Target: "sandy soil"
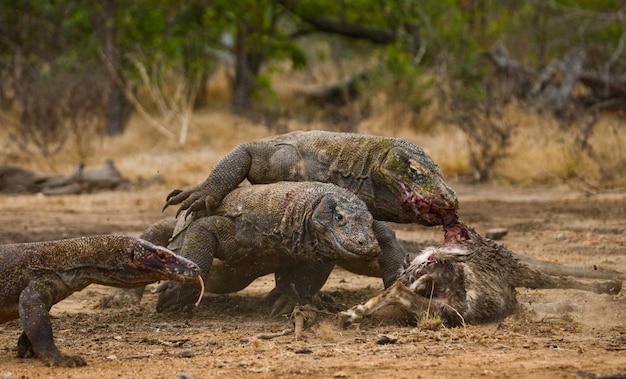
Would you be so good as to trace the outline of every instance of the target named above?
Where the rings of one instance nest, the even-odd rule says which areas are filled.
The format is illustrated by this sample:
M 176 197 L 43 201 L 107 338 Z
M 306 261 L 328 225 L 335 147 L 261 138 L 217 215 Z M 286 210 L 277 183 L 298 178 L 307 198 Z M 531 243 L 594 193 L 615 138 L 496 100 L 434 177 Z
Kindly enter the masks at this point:
M 518 315 L 493 324 L 448 329 L 426 330 L 407 325 L 405 317 L 389 310 L 376 315 L 357 327 L 341 329 L 334 325 L 332 317 L 322 317 L 298 341 L 290 334 L 270 339 L 259 338 L 263 334 L 276 333 L 288 328 L 288 319 L 269 319 L 269 308 L 260 301 L 273 285 L 272 277 L 263 277 L 244 291 L 230 295 L 208 295 L 197 311 L 191 315 L 154 313 L 155 296 L 147 293 L 141 305 L 124 308 L 98 308 L 99 299 L 110 291 L 107 287 L 91 286 L 54 306 L 52 310 L 56 342 L 63 352 L 80 355 L 87 360 L 88 366 L 80 368 L 49 368 L 36 360 L 15 358 L 15 345 L 21 330 L 18 320 L 0 325 L 0 377 L 5 378 L 110 378 L 315 377 L 338 378 L 524 377 L 559 378 L 591 377 L 584 373 L 626 376 L 626 295 L 599 295 L 573 290 L 520 290 L 520 299 L 527 308 Z M 523 188 L 456 185 L 461 205 L 460 217 L 482 233 L 491 228 L 507 228 L 510 233 L 501 241 L 514 251 L 534 258 L 582 267 L 626 271 L 626 191 L 589 196 L 563 188 Z M 162 217 L 160 207 L 168 188 L 154 187 L 137 191 L 59 197 L 23 196 L 0 197 L 0 243 L 31 241 L 107 233 L 139 234 L 143 228 Z M 339 305 L 349 308 L 382 290 L 380 279 L 358 276 L 339 269 L 334 271 L 323 291 L 334 292 Z M 436 244 L 442 238 L 439 228 L 397 225 L 399 238 Z M 379 344 L 381 335 L 397 338 L 395 343 Z

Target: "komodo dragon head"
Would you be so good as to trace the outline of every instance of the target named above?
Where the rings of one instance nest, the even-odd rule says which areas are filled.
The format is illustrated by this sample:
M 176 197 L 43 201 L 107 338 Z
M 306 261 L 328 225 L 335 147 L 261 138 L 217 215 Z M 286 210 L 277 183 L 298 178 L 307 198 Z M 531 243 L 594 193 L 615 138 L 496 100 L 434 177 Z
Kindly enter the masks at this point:
M 381 219 L 397 222 L 412 223 L 416 222 L 426 226 L 445 225 L 452 223 L 458 219 L 457 213 L 458 203 L 456 193 L 445 182 L 440 168 L 422 149 L 406 141 L 394 139 L 395 143 L 382 158 L 379 166 L 373 172 L 374 187 L 376 191 L 376 203 L 382 203 L 383 207 L 378 206 L 376 210 L 377 215 L 381 214 Z
M 365 203 L 349 191 L 337 187 L 338 193 L 329 193 L 323 196 L 320 202 L 316 205 L 311 218 L 315 232 L 317 243 L 316 250 L 330 259 L 355 258 L 373 259 L 380 255 L 380 248 L 373 230 L 373 218 Z
M 201 271 L 196 264 L 175 254 L 167 248 L 155 245 L 145 240 L 123 236 L 104 236 L 101 247 L 97 249 L 79 249 L 88 253 L 80 253 L 78 258 L 80 262 L 74 265 L 74 270 L 65 273 L 66 278 L 72 276 L 74 280 L 84 278 L 99 284 L 118 287 L 137 287 L 161 280 L 167 280 L 186 283 L 197 281 Z

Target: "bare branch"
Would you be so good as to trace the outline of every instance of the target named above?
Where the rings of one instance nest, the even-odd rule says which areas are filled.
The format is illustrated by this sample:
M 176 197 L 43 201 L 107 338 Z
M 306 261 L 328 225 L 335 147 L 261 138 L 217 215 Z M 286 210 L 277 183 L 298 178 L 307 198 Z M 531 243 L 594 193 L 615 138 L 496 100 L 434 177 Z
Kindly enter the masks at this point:
M 162 134 L 170 138 L 174 138 L 177 136 L 162 125 L 152 117 L 137 99 L 137 98 L 133 92 L 122 79 L 120 75 L 109 58 L 104 52 L 100 51 L 100 56 L 107 70 L 116 83 L 123 91 L 128 100 L 135 108 L 139 114 Z

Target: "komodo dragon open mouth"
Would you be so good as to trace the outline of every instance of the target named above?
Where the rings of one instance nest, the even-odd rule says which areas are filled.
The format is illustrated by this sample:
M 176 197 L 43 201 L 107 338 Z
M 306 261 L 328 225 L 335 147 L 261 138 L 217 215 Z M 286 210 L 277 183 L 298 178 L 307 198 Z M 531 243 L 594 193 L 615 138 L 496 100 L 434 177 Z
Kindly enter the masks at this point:
M 448 225 L 456 223 L 458 219 L 456 208 L 452 208 L 444 204 L 436 204 L 435 201 L 430 201 L 412 190 L 409 186 L 402 182 L 400 182 L 401 198 L 404 208 L 414 212 L 415 216 L 422 221 L 424 225 L 434 226 L 435 225 Z

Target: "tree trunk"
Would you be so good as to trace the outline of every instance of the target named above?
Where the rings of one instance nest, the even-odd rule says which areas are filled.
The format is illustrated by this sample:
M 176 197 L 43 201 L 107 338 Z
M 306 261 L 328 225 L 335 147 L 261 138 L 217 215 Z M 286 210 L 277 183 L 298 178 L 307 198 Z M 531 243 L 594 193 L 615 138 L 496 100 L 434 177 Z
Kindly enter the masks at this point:
M 248 32 L 245 24 L 238 25 L 235 48 L 235 74 L 233 91 L 232 96 L 232 104 L 235 112 L 246 112 L 251 108 L 252 102 L 252 96 L 254 92 L 256 84 L 256 79 L 260 69 L 261 64 L 264 58 L 263 54 L 248 46 L 247 38 Z
M 102 45 L 102 51 L 105 57 L 111 64 L 115 72 L 122 76 L 120 68 L 121 64 L 119 48 L 116 41 L 115 16 L 117 9 L 117 0 L 103 0 L 102 5 L 102 12 L 98 14 L 95 13 L 91 16 L 94 21 L 94 27 Z M 109 74 L 109 92 L 107 110 L 107 122 L 106 133 L 110 136 L 122 134 L 125 128 L 129 118 L 131 106 L 127 100 L 123 88 L 119 87 L 118 81 Z

